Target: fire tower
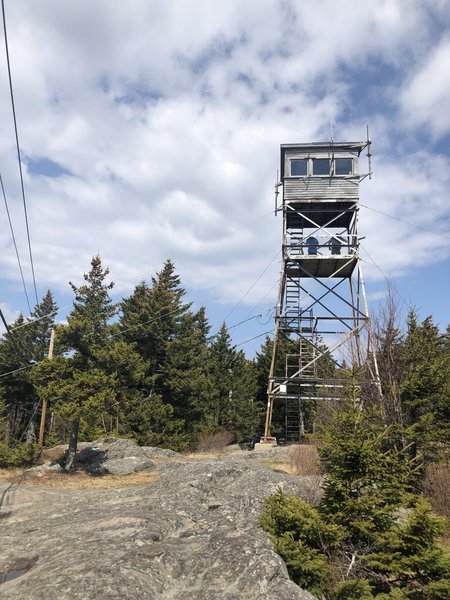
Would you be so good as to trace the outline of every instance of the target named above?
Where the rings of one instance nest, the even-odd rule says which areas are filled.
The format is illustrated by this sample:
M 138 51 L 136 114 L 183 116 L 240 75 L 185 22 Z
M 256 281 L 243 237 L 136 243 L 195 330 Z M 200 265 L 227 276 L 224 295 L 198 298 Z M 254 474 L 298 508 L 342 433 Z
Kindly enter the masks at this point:
M 311 405 L 319 400 L 342 398 L 349 383 L 341 378 L 346 364 L 354 370 L 365 362 L 370 343 L 368 311 L 361 268 L 358 222 L 359 182 L 370 174 L 370 140 L 364 142 L 336 143 L 281 144 L 281 177 L 276 186 L 276 212 L 283 212 L 282 265 L 275 320 L 275 331 L 268 389 L 268 400 L 265 429 L 263 441 L 269 442 L 273 411 L 283 408 L 285 417 L 285 435 L 287 439 L 299 440 L 305 431 L 305 415 Z M 376 360 L 373 354 L 371 382 L 379 391 L 379 382 Z M 368 174 L 360 173 L 360 155 L 366 149 L 368 159 Z M 325 374 L 323 366 L 325 356 L 330 367 Z M 282 203 L 278 203 L 279 187 L 282 187 Z M 281 347 L 285 364 L 280 368 Z

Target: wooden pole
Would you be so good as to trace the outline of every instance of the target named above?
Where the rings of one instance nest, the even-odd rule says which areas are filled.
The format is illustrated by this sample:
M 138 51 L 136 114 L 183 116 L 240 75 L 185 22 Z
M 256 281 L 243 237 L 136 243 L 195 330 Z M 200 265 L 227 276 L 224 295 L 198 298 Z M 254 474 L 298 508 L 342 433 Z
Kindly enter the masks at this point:
M 42 447 L 43 443 L 45 427 L 46 416 L 47 406 L 47 400 L 43 398 L 40 426 L 38 442 L 38 447 Z M 52 329 L 51 334 L 48 353 L 48 358 L 50 361 L 53 357 L 53 352 L 55 335 L 55 331 L 56 330 Z

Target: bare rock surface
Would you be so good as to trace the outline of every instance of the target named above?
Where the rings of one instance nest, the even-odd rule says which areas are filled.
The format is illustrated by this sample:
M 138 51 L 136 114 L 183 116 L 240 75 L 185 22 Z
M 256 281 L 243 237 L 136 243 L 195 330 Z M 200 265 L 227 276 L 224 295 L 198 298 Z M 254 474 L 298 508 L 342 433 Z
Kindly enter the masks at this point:
M 110 489 L 58 489 L 22 482 L 12 485 L 0 479 L 0 495 L 2 502 L 0 513 L 0 598 L 22 600 L 108 599 L 231 600 L 246 598 L 281 600 L 308 600 L 314 598 L 289 580 L 284 562 L 272 550 L 268 535 L 257 525 L 264 499 L 279 486 L 307 497 L 318 485 L 317 477 L 299 478 L 271 470 L 253 452 L 239 451 L 217 457 L 189 458 L 152 451 L 156 480 L 145 485 Z

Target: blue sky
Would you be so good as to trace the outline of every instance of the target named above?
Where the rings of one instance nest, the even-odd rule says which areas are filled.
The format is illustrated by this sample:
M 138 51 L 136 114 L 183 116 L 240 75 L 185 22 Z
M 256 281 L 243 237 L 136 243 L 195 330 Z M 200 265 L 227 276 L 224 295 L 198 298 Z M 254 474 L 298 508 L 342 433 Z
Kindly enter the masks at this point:
M 5 2 L 16 108 L 37 285 L 40 298 L 50 287 L 60 307 L 71 306 L 72 296 L 68 281 L 80 282 L 92 256 L 99 252 L 115 283 L 115 299 L 130 294 L 137 283 L 154 275 L 168 257 L 173 259 L 191 301 L 205 305 L 214 331 L 225 318 L 229 326 L 248 320 L 230 331 L 236 344 L 273 329 L 271 317 L 278 285 L 282 221 L 273 216 L 273 187 L 279 162 L 279 144 L 329 140 L 331 122 L 335 141 L 364 140 L 368 124 L 372 140 L 374 177 L 361 183 L 360 231 L 364 237 L 364 273 L 370 306 L 375 312 L 386 289 L 386 277 L 395 285 L 402 305 L 416 305 L 422 317 L 432 314 L 443 329 L 450 320 L 447 298 L 450 294 L 450 1 L 381 0 L 372 3 L 349 0 L 296 1 L 282 0 L 167 0 L 131 0 L 125 3 L 80 0 L 70 3 L 52 0 Z M 34 304 L 4 51 L 0 71 L 0 165 L 30 297 Z M 4 205 L 0 209 L 0 306 L 9 320 L 28 312 Z M 262 338 L 242 346 L 250 356 Z

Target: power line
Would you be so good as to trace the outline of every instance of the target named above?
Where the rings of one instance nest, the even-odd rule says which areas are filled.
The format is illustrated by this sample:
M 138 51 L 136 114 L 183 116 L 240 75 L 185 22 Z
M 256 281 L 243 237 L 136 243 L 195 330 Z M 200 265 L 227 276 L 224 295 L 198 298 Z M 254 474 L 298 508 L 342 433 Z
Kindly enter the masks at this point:
M 125 329 L 121 329 L 120 331 L 113 335 L 114 336 L 112 337 L 121 335 L 124 333 L 129 331 L 152 323 L 181 310 L 182 310 L 183 307 L 177 307 L 168 312 L 153 318 L 149 320 L 138 324 L 127 328 Z M 165 309 L 164 308 L 159 311 L 160 312 Z
M 272 320 L 273 320 L 276 308 L 277 307 L 272 307 L 265 313 L 263 313 L 267 315 L 267 320 L 265 323 L 261 323 L 261 322 L 258 318 L 258 323 L 261 325 L 266 325 Z
M 15 331 L 22 328 L 30 325 L 40 321 L 47 318 L 52 317 L 56 315 L 60 312 L 64 310 L 73 306 L 72 303 L 71 305 L 67 305 L 63 307 L 37 318 L 33 319 L 28 318 L 26 322 L 13 328 L 11 328 L 11 331 Z
M 273 263 L 279 255 L 281 251 L 278 251 L 269 263 L 260 274 L 247 290 L 241 297 L 232 309 L 226 316 L 223 320 L 223 322 L 227 322 L 226 321 L 241 303 L 254 287 L 257 283 L 262 277 Z
M 360 204 L 360 206 L 367 209 L 377 213 L 395 220 L 406 224 L 415 228 L 421 231 L 424 231 L 435 234 L 438 233 L 440 236 L 450 240 L 450 236 L 422 226 L 416 224 L 394 216 L 385 212 L 378 210 L 363 204 Z
M 271 293 L 273 289 L 277 287 L 278 283 L 276 281 L 260 299 L 249 312 L 248 315 L 248 316 L 252 314 L 254 310 L 258 307 L 269 294 L 270 293 Z
M 1 174 L 0 175 L 0 182 L 6 210 L 10 228 L 12 238 L 15 250 L 24 291 L 29 311 L 31 314 L 31 308 L 24 277 L 17 245 L 13 227 L 9 209 L 5 191 L 3 181 Z
M 197 252 L 209 245 L 220 242 L 245 229 L 269 215 L 273 214 L 273 209 L 257 217 L 253 220 L 244 224 L 240 227 L 233 229 L 222 236 L 206 242 L 195 248 L 192 252 Z
M 390 281 L 390 279 L 384 272 L 381 268 L 375 261 L 366 249 L 361 245 L 362 250 L 366 253 L 371 262 L 378 270 L 384 278 L 387 284 L 389 285 Z M 404 305 L 404 306 L 408 306 L 408 304 L 401 294 L 399 293 L 397 289 L 394 288 L 394 291 L 402 301 Z M 363 260 L 365 259 L 360 259 L 364 262 L 367 262 Z
M 27 208 L 24 185 L 21 161 L 21 159 L 16 114 L 12 82 L 7 34 L 4 0 L 2 0 L 2 12 L 4 36 L 9 83 L 10 94 L 14 125 L 16 145 L 17 154 L 19 169 L 23 204 L 26 228 L 30 261 L 35 295 L 37 304 L 39 303 L 38 298 L 34 267 L 28 218 Z
M 241 321 L 240 322 L 228 327 L 228 331 L 241 325 L 247 322 L 256 318 L 262 317 L 262 314 L 258 314 L 247 318 Z
M 244 345 L 248 343 L 265 335 L 272 334 L 274 330 L 270 330 L 263 333 L 248 339 L 235 345 L 235 347 L 240 347 L 238 346 Z
M 21 341 L 20 345 L 23 347 L 21 349 L 16 342 L 15 335 L 13 335 L 5 318 L 1 309 L 0 310 L 0 318 L 3 323 L 10 341 L 11 341 L 17 352 L 19 356 L 23 353 L 25 354 L 25 349 L 24 349 Z

